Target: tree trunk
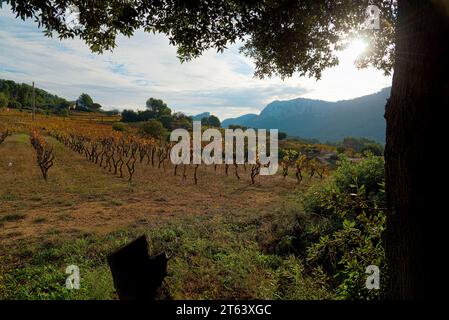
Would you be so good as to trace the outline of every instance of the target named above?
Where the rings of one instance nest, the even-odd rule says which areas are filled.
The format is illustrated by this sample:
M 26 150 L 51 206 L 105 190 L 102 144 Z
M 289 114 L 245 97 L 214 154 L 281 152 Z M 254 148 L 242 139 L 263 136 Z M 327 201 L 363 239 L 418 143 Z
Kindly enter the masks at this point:
M 385 152 L 386 168 L 386 191 L 388 211 L 385 243 L 388 267 L 387 297 L 391 299 L 419 299 L 436 297 L 437 293 L 431 286 L 445 286 L 444 255 L 446 251 L 441 240 L 444 232 L 440 217 L 447 214 L 447 209 L 442 207 L 444 198 L 439 195 L 441 188 L 438 183 L 444 181 L 439 174 L 439 170 L 446 170 L 443 153 L 443 135 L 439 132 L 443 118 L 443 109 L 449 107 L 449 52 L 448 48 L 449 36 L 449 7 L 444 8 L 443 4 L 444 0 L 398 0 L 398 22 L 396 32 L 396 57 L 391 95 L 386 107 L 387 139 Z

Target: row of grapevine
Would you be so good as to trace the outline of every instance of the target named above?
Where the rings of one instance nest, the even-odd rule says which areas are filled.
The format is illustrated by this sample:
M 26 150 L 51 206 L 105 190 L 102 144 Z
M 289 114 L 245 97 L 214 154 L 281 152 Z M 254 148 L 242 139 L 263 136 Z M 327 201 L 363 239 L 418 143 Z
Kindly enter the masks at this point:
M 10 134 L 9 130 L 5 129 L 7 130 L 1 131 L 0 132 L 0 143 L 1 145 L 4 141 Z
M 136 168 L 137 160 L 141 163 L 145 161 L 148 164 L 158 168 L 165 167 L 165 161 L 168 159 L 170 150 L 169 146 L 160 146 L 156 140 L 140 138 L 132 135 L 126 135 L 116 132 L 111 132 L 110 135 L 91 132 L 88 134 L 81 134 L 73 132 L 61 132 L 53 130 L 49 134 L 78 154 L 83 155 L 91 162 L 108 171 L 114 174 L 118 174 L 123 179 L 127 172 L 128 181 L 132 181 Z
M 309 177 L 313 177 L 316 173 L 322 180 L 328 173 L 328 166 L 317 158 L 312 158 L 298 152 L 294 150 L 287 150 L 281 161 L 282 174 L 284 178 L 289 175 L 289 168 L 293 167 L 295 170 L 295 176 L 299 184 L 303 179 L 303 173 L 308 171 Z
M 53 147 L 49 146 L 45 140 L 40 134 L 38 130 L 32 130 L 30 137 L 30 141 L 36 153 L 36 157 L 37 163 L 40 169 L 44 179 L 47 180 L 48 175 L 48 171 L 53 165 L 54 156 Z

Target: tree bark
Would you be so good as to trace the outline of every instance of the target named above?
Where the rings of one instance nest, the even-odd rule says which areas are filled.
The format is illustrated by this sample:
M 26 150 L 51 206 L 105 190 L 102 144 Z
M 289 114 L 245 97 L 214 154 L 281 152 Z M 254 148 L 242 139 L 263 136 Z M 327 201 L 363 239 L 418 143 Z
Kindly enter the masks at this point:
M 444 0 L 398 0 L 398 21 L 396 32 L 396 56 L 391 96 L 386 106 L 387 140 L 385 152 L 386 168 L 386 192 L 388 211 L 385 244 L 388 268 L 388 277 L 386 290 L 387 298 L 394 299 L 419 299 L 437 297 L 435 286 L 445 287 L 444 273 L 444 252 L 442 238 L 445 231 L 439 217 L 447 214 L 447 209 L 438 205 L 443 205 L 445 199 L 438 182 L 444 181 L 439 174 L 439 170 L 446 170 L 442 153 L 440 162 L 437 157 L 439 151 L 444 149 L 442 129 L 443 109 L 449 107 L 449 9 L 448 2 Z

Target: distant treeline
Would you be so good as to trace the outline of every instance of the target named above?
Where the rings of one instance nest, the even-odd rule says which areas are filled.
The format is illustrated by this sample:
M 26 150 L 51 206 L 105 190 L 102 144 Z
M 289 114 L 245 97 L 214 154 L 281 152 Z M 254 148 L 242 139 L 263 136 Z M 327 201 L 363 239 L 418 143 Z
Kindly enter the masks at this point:
M 149 98 L 146 102 L 146 109 L 137 111 L 131 110 L 126 110 L 122 111 L 122 117 L 121 121 L 125 123 L 140 123 L 141 131 L 144 135 L 154 136 L 157 137 L 164 134 L 167 130 L 171 130 L 179 128 L 183 128 L 188 130 L 192 128 L 192 117 L 188 116 L 181 112 L 172 113 L 172 111 L 162 99 Z M 212 127 L 220 127 L 220 121 L 215 115 L 210 115 L 201 119 L 202 125 Z
M 381 144 L 374 140 L 362 137 L 345 137 L 342 141 L 336 142 L 328 142 L 330 141 L 323 142 L 317 139 L 311 139 L 296 137 L 292 137 L 288 136 L 288 141 L 295 142 L 302 144 L 309 145 L 322 144 L 330 146 L 335 147 L 338 153 L 344 153 L 349 151 L 355 153 L 360 153 L 362 154 L 368 151 L 377 156 L 382 156 L 384 151 L 384 145 Z M 229 125 L 229 128 L 237 128 L 235 127 L 246 128 L 240 126 L 234 125 Z M 282 140 L 281 133 L 283 138 L 283 133 L 279 132 L 280 140 Z
M 32 105 L 32 86 L 24 83 L 20 84 L 13 81 L 0 79 L 0 108 L 5 107 L 16 109 L 29 109 Z M 71 103 L 65 99 L 49 93 L 44 90 L 35 87 L 35 99 L 36 107 L 42 109 L 54 109 L 63 106 L 67 106 Z
M 86 93 L 81 94 L 79 98 L 75 101 L 70 101 L 56 95 L 51 94 L 44 90 L 35 87 L 35 104 L 37 113 L 52 113 L 63 116 L 68 115 L 70 109 L 86 112 L 100 112 L 106 114 L 118 114 L 118 111 L 103 111 L 101 105 L 94 102 L 92 98 Z M 32 109 L 33 100 L 33 88 L 31 85 L 23 83 L 17 83 L 11 80 L 6 80 L 0 79 L 0 108 L 23 109 Z
M 376 141 L 361 137 L 345 137 L 341 142 L 334 144 L 336 146 L 339 153 L 342 153 L 347 150 L 352 150 L 358 153 L 364 153 L 368 151 L 372 153 L 376 156 L 382 156 L 384 151 L 384 146 Z

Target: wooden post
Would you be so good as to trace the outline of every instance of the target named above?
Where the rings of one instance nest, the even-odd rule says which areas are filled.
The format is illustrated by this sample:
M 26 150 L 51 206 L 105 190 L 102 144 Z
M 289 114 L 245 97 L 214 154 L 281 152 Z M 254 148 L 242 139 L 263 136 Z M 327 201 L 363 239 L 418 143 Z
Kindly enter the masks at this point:
M 35 118 L 35 85 L 33 80 L 32 87 L 32 119 L 34 122 Z
M 158 290 L 167 274 L 167 263 L 168 259 L 165 253 L 162 253 L 153 257 L 148 256 L 148 244 L 145 236 L 141 236 L 127 245 L 108 255 L 108 261 L 113 278 L 115 288 L 120 300 L 155 300 Z

